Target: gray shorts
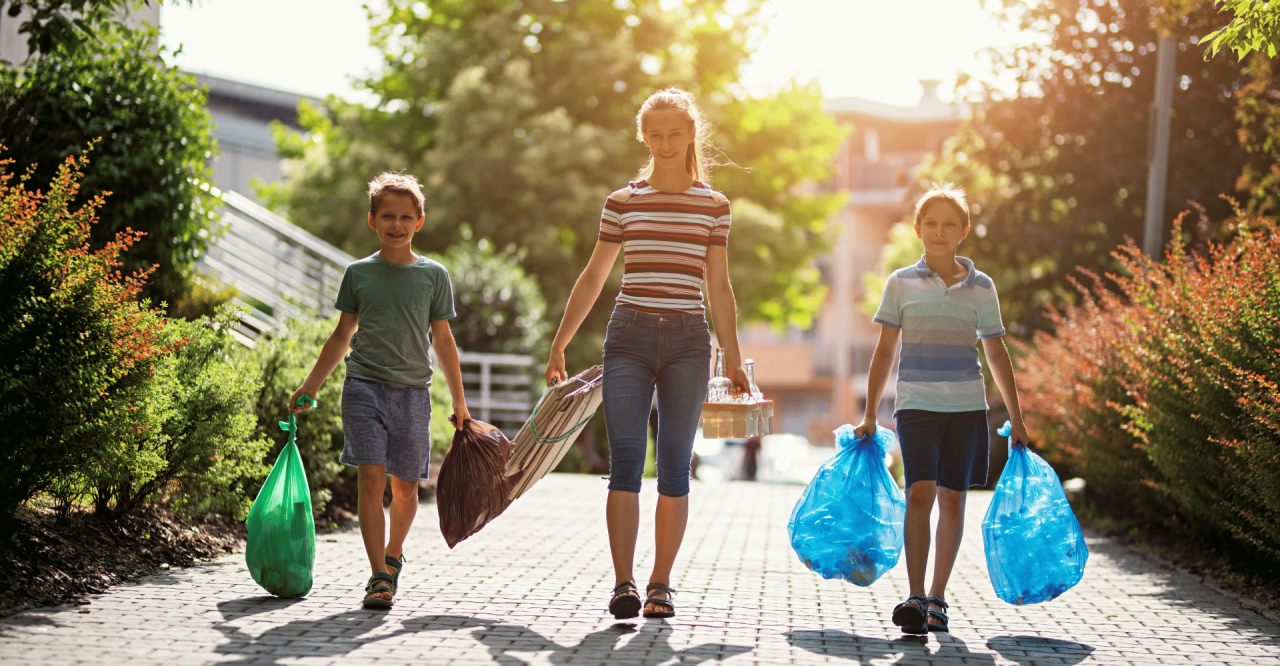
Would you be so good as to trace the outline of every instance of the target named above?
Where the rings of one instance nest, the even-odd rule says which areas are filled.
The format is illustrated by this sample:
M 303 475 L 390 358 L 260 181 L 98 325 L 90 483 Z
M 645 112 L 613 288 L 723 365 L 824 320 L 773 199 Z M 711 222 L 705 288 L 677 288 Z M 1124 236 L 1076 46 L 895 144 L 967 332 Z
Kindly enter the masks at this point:
M 431 404 L 429 388 L 397 388 L 381 383 L 347 377 L 344 381 L 341 406 L 344 435 L 344 448 L 339 461 L 349 466 L 382 465 L 391 476 L 415 482 L 428 477 L 431 442 L 430 430 Z

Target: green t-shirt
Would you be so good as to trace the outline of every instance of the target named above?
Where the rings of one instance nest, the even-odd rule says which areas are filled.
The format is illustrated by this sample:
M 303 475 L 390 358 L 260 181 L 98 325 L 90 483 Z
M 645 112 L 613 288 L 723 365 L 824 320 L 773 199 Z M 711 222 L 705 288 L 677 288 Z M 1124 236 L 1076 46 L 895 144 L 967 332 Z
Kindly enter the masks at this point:
M 395 387 L 427 387 L 431 384 L 430 327 L 433 320 L 446 320 L 456 317 L 449 272 L 439 263 L 423 257 L 408 265 L 391 264 L 375 254 L 354 262 L 346 268 L 335 304 L 338 310 L 359 316 L 358 328 L 352 339 L 350 352 L 346 358 L 347 376 L 386 384 Z

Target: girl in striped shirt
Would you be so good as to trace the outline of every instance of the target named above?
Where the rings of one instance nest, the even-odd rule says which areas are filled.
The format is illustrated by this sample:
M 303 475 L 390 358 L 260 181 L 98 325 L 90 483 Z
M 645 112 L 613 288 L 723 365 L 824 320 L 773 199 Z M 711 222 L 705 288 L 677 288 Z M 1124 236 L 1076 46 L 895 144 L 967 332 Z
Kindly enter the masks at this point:
M 703 151 L 709 128 L 690 94 L 674 88 L 655 93 L 646 100 L 637 114 L 637 137 L 650 149 L 650 158 L 635 181 L 610 195 L 604 205 L 597 245 L 572 291 L 546 366 L 547 383 L 566 380 L 564 350 L 596 301 L 621 248 L 624 255 L 624 276 L 604 342 L 604 407 L 610 447 L 610 473 L 606 517 L 616 582 L 608 608 L 616 619 L 634 618 L 643 607 L 632 570 L 639 520 L 639 493 L 646 452 L 649 413 L 656 388 L 658 415 L 656 451 L 659 500 L 656 511 L 656 556 L 643 604 L 645 617 L 673 617 L 675 610 L 669 576 L 686 527 L 692 447 L 710 374 L 710 338 L 702 295 L 704 285 L 720 344 L 725 349 L 727 373 L 737 391 L 748 391 L 736 331 L 736 303 L 728 275 L 727 246 L 731 218 L 729 199 L 707 186 Z

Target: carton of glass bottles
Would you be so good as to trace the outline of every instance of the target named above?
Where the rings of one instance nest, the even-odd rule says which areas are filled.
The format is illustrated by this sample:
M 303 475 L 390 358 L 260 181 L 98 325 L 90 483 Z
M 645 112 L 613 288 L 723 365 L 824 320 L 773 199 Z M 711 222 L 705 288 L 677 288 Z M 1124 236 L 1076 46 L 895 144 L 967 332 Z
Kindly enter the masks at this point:
M 732 438 L 742 438 L 773 434 L 774 403 L 770 400 L 763 400 L 749 403 L 731 402 L 703 402 L 702 420 L 703 438 L 711 439 Z

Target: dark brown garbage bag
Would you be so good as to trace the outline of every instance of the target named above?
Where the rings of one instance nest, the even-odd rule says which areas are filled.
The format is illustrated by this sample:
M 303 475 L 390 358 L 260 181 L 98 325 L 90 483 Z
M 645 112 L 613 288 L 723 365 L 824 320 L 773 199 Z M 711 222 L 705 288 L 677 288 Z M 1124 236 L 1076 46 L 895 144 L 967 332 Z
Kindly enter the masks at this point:
M 522 472 L 507 476 L 506 469 L 512 450 L 511 442 L 497 427 L 480 421 L 466 420 L 461 430 L 456 430 L 452 444 L 442 463 L 437 480 L 437 502 L 441 532 L 450 548 L 478 531 L 485 525 L 503 512 L 510 502 L 507 498 L 513 486 L 522 476 Z

